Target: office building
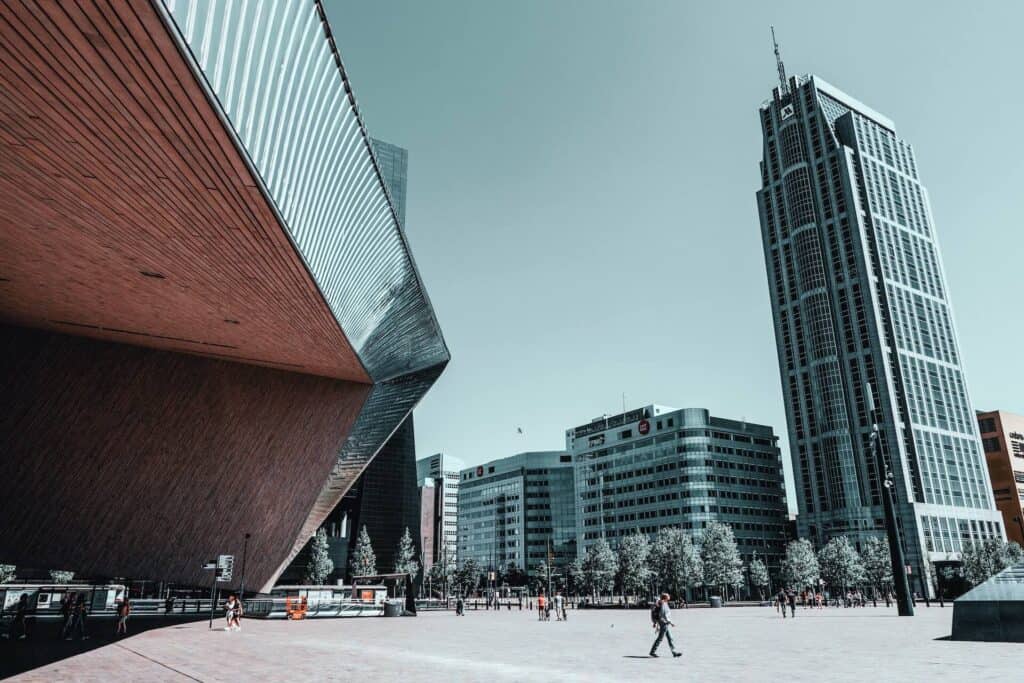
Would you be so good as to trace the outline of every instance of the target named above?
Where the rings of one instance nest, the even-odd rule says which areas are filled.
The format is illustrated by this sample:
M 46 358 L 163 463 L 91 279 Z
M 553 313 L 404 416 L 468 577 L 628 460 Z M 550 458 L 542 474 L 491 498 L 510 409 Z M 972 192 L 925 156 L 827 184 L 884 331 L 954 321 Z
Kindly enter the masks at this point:
M 236 556 L 235 589 L 244 570 L 247 589 L 267 589 L 328 517 L 446 366 L 449 355 L 410 251 L 320 3 L 237 4 L 158 0 L 101 10 L 89 5 L 0 3 L 0 23 L 20 27 L 0 42 L 6 142 L 0 161 L 0 468 L 0 561 L 27 567 L 70 569 L 85 577 L 121 576 L 203 586 L 213 581 L 202 565 L 220 553 Z
M 795 481 L 800 534 L 819 546 L 838 534 L 856 542 L 884 533 L 881 487 L 870 446 L 872 427 L 867 390 L 880 412 L 881 444 L 893 474 L 899 521 L 913 575 L 919 578 L 925 553 L 941 560 L 938 539 L 953 535 L 956 539 L 1003 537 L 1002 523 L 994 505 L 962 362 L 931 209 L 912 147 L 897 135 L 894 122 L 814 75 L 785 78 L 780 60 L 780 84 L 758 110 L 763 135 L 762 186 L 757 196 Z
M 653 537 L 661 528 L 680 527 L 699 540 L 701 530 L 714 520 L 731 526 L 740 552 L 746 562 L 756 553 L 776 574 L 786 539 L 787 509 L 781 456 L 772 427 L 711 416 L 706 409 L 679 409 L 650 405 L 623 413 L 599 418 L 566 431 L 566 446 L 574 464 L 577 495 L 576 538 L 581 557 L 597 539 L 604 538 L 614 547 L 618 539 L 638 531 Z
M 575 501 L 571 456 L 561 451 L 524 452 L 462 470 L 458 500 L 458 557 L 460 565 L 472 558 L 484 569 L 494 568 L 504 572 L 511 564 L 533 576 L 541 561 L 560 571 L 576 558 Z
M 417 461 L 417 480 L 422 487 L 426 481 L 431 481 L 437 490 L 434 497 L 433 524 L 431 555 L 434 558 L 441 558 L 445 552 L 451 562 L 457 562 L 458 532 L 458 497 L 461 471 L 466 467 L 462 460 L 443 453 L 438 453 Z M 431 564 L 424 563 L 428 568 Z
M 1024 417 L 1003 411 L 991 411 L 977 413 L 981 437 L 996 506 L 1002 517 L 1007 538 L 1024 546 Z

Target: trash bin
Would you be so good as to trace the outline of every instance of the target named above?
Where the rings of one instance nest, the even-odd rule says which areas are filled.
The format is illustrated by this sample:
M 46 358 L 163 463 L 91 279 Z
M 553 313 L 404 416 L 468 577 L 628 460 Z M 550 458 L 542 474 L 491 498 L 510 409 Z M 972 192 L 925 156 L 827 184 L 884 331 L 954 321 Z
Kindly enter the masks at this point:
M 710 607 L 714 608 L 718 608 L 722 607 L 722 598 L 719 596 L 710 596 Z
M 403 604 L 400 602 L 386 602 L 384 608 L 384 617 L 398 617 L 402 615 L 403 611 Z

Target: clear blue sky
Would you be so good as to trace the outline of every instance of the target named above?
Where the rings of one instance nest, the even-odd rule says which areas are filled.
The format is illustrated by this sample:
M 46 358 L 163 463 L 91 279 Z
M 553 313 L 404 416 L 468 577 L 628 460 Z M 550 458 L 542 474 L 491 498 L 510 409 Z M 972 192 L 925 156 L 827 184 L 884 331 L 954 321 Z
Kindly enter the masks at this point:
M 522 451 L 564 447 L 564 429 L 621 409 L 623 391 L 629 407 L 655 402 L 677 407 L 708 407 L 713 414 L 773 425 L 781 436 L 788 466 L 785 421 L 755 199 L 762 145 L 756 109 L 777 81 L 768 28 L 774 22 L 789 73 L 814 72 L 895 121 L 898 133 L 914 145 L 937 223 L 972 398 L 977 408 L 1024 412 L 1024 140 L 1021 119 L 1024 3 L 782 2 L 600 2 L 324 0 L 370 134 L 409 149 L 407 233 L 454 359 L 415 413 L 419 456 L 443 450 L 472 464 Z

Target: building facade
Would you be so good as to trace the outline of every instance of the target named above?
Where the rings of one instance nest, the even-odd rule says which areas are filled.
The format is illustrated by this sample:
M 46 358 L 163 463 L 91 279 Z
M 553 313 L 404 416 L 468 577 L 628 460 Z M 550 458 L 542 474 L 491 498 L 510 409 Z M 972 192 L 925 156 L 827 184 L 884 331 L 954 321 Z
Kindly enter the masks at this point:
M 471 558 L 483 568 L 505 571 L 512 565 L 532 576 L 541 562 L 561 569 L 576 558 L 575 490 L 571 456 L 559 450 L 523 453 L 462 470 L 458 500 L 458 557 L 460 565 Z
M 674 409 L 654 404 L 624 413 L 600 418 L 566 431 L 566 446 L 573 459 L 577 494 L 576 537 L 580 556 L 602 537 L 614 547 L 617 540 L 637 531 L 652 536 L 663 528 L 680 527 L 697 539 L 709 521 L 723 522 L 732 527 L 741 554 L 746 562 L 756 553 L 776 574 L 786 539 L 787 505 L 781 456 L 772 427 L 714 417 L 706 409 Z
M 376 555 L 378 571 L 389 572 L 393 570 L 395 551 L 406 528 L 410 531 L 418 558 L 422 553 L 422 539 L 418 532 L 420 508 L 417 482 L 414 419 L 411 412 L 388 440 L 323 523 L 328 539 L 329 553 L 336 566 L 327 581 L 350 579 L 349 560 L 354 549 L 360 529 L 365 525 Z M 370 138 L 371 147 L 400 227 L 404 231 L 406 223 L 406 207 L 405 200 L 408 170 L 408 151 L 400 147 L 376 138 Z M 279 583 L 292 584 L 302 582 L 309 556 L 308 543 L 278 579 Z
M 758 206 L 787 417 L 801 534 L 819 546 L 835 535 L 846 535 L 855 543 L 884 532 L 879 476 L 871 454 L 868 388 L 880 413 L 881 445 L 895 480 L 898 519 L 913 574 L 919 577 L 925 553 L 944 560 L 943 552 L 959 550 L 960 539 L 1002 537 L 968 391 L 931 210 L 912 147 L 896 134 L 894 122 L 815 76 L 784 77 L 759 111 L 764 143 Z M 953 537 L 952 548 L 939 540 Z
M 434 498 L 433 525 L 431 556 L 435 558 L 447 557 L 449 562 L 456 563 L 458 558 L 458 500 L 461 471 L 466 467 L 463 461 L 443 453 L 439 453 L 417 461 L 417 479 L 421 486 L 427 481 L 431 481 L 437 490 Z M 424 562 L 424 566 L 429 567 L 432 563 Z
M 0 479 L 10 488 L 0 499 L 0 561 L 26 567 L 69 569 L 84 577 L 118 576 L 209 586 L 204 562 L 220 554 L 235 554 L 249 589 L 268 589 L 342 500 L 444 369 L 449 356 L 320 2 L 234 5 L 185 0 L 134 3 L 129 11 L 66 13 L 64 5 L 0 5 L 0 22 L 23 29 L 0 43 L 7 136 L 14 139 L 0 160 L 0 467 Z
M 1003 411 L 978 412 L 977 416 L 996 506 L 1002 516 L 1007 538 L 1024 546 L 1024 417 Z

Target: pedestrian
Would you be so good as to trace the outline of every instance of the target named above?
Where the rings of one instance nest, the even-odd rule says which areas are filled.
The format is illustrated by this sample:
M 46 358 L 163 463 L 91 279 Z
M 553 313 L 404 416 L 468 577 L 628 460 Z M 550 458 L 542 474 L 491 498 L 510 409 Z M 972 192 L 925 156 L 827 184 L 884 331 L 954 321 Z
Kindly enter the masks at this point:
M 87 633 L 87 621 L 88 609 L 85 600 L 85 595 L 80 592 L 77 596 L 73 610 L 73 621 L 71 630 L 66 640 L 71 640 L 77 634 L 80 640 L 90 639 Z
M 652 628 L 657 629 L 658 633 L 649 653 L 650 657 L 657 658 L 657 650 L 663 639 L 667 639 L 668 644 L 674 658 L 682 656 L 682 653 L 676 650 L 671 633 L 670 626 L 675 626 L 671 619 L 671 610 L 669 606 L 670 595 L 667 593 L 662 593 L 659 599 L 651 609 Z
M 60 610 L 63 624 L 59 637 L 67 639 L 70 634 L 74 621 L 74 598 L 75 596 L 73 592 L 68 592 L 61 601 L 61 606 Z
M 556 591 L 556 594 L 553 599 L 553 606 L 556 617 L 556 621 L 564 621 L 564 598 L 560 591 Z
M 544 621 L 546 616 L 546 599 L 542 590 L 537 598 L 538 610 L 538 621 Z
M 240 631 L 241 627 L 240 622 L 242 614 L 242 603 L 236 594 L 231 594 L 226 602 L 225 606 L 227 625 L 226 630 Z
M 8 629 L 7 637 L 9 640 L 24 639 L 27 637 L 27 617 L 29 610 L 29 597 L 27 593 L 22 593 L 19 600 L 14 609 L 14 614 Z
M 785 619 L 786 617 L 786 594 L 784 589 L 780 588 L 779 593 L 775 597 L 776 609 L 781 612 L 782 618 Z
M 129 598 L 126 596 L 120 603 L 117 608 L 117 614 L 118 618 L 115 630 L 115 635 L 127 635 L 126 627 L 128 618 L 131 612 L 131 607 Z
M 795 591 L 791 590 L 788 595 L 788 601 L 791 612 L 791 617 L 795 619 L 796 603 L 796 595 Z
M 456 616 L 464 616 L 464 612 L 465 604 L 464 598 L 461 594 L 457 597 L 456 606 Z

